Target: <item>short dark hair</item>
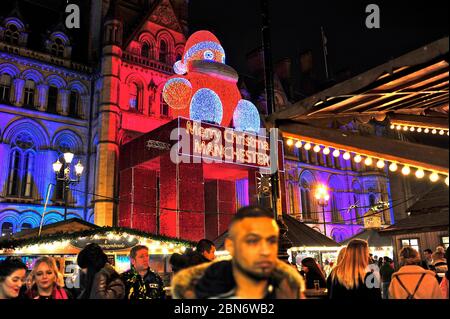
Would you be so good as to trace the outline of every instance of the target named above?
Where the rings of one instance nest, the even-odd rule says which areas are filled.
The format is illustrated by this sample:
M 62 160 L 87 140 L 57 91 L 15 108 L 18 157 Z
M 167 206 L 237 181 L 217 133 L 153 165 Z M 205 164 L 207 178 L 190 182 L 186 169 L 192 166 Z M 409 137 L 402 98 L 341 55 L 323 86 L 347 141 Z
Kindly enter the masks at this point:
M 139 251 L 144 249 L 148 251 L 150 249 L 146 246 L 142 245 L 136 245 L 138 246 L 134 246 L 130 251 L 130 258 L 135 259 L 136 259 L 136 256 L 138 252 Z
M 8 258 L 0 262 L 0 282 L 2 282 L 9 276 L 15 272 L 15 271 L 23 269 L 23 270 L 27 270 L 27 267 L 19 258 L 9 257 Z
M 431 249 L 426 249 L 422 252 L 427 253 L 431 255 L 433 253 Z
M 202 239 L 197 243 L 196 248 L 196 250 L 198 253 L 209 252 L 211 251 L 212 247 L 215 247 L 215 244 L 211 241 L 207 239 Z
M 264 207 L 260 206 L 247 206 L 239 209 L 235 215 L 233 217 L 230 224 L 230 228 L 235 223 L 244 219 L 249 218 L 253 218 L 266 217 L 272 219 L 274 219 L 273 213 L 269 210 Z
M 83 249 L 79 252 L 77 259 L 77 263 L 80 268 L 86 268 L 91 269 L 97 272 L 105 266 L 108 261 L 108 257 L 107 256 L 99 245 L 95 243 L 89 244 Z

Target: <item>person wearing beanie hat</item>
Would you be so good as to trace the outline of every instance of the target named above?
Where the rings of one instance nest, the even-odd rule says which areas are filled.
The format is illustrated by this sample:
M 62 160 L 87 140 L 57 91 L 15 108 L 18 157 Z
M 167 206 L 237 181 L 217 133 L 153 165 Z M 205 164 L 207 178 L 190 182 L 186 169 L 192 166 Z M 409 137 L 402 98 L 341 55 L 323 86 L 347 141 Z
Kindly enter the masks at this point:
M 115 270 L 108 262 L 108 258 L 99 245 L 95 244 L 89 244 L 78 254 L 77 261 L 78 266 L 83 270 L 84 276 L 82 284 L 84 288 L 78 298 L 81 299 L 123 299 L 125 295 L 125 287 L 119 275 Z

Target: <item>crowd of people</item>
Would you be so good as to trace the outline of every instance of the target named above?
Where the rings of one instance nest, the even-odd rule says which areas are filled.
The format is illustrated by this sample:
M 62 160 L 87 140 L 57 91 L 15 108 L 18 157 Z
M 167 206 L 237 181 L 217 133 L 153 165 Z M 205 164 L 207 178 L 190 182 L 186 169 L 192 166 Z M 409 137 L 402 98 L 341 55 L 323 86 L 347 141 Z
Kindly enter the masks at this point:
M 309 257 L 303 259 L 298 267 L 278 259 L 278 249 L 279 227 L 271 212 L 261 207 L 242 207 L 233 218 L 229 227 L 229 234 L 225 241 L 225 247 L 231 258 L 215 260 L 216 247 L 213 242 L 205 239 L 198 242 L 196 249 L 172 255 L 170 261 L 174 275 L 170 284 L 169 295 L 160 276 L 149 267 L 149 249 L 145 246 L 134 246 L 130 252 L 130 270 L 118 274 L 99 245 L 90 243 L 78 254 L 77 263 L 80 269 L 79 287 L 72 289 L 65 288 L 64 279 L 54 258 L 46 256 L 37 260 L 31 272 L 27 275 L 27 267 L 17 258 L 8 258 L 0 263 L 0 299 L 73 299 L 164 299 L 168 297 L 179 299 L 304 299 L 308 289 L 326 289 L 328 298 L 333 299 L 369 300 L 388 299 L 439 299 L 448 298 L 448 251 L 439 246 L 434 253 L 427 249 L 424 253 L 425 259 L 421 260 L 419 252 L 410 247 L 404 247 L 399 254 L 399 266 L 397 270 L 389 257 L 380 258 L 371 256 L 367 241 L 354 239 L 341 249 L 335 263 L 327 263 L 328 269 L 322 268 L 316 260 Z

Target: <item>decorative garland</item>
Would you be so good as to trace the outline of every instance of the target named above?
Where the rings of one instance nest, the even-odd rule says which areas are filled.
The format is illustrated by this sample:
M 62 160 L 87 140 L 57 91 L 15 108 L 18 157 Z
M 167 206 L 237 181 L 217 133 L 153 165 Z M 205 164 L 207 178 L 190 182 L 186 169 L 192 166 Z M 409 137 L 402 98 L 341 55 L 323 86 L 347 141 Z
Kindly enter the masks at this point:
M 48 244 L 53 242 L 71 240 L 76 240 L 80 238 L 98 235 L 105 235 L 110 232 L 121 234 L 125 233 L 134 236 L 141 237 L 157 241 L 193 247 L 196 243 L 191 241 L 183 240 L 175 238 L 150 234 L 142 231 L 120 227 L 102 227 L 97 229 L 81 231 L 73 233 L 60 232 L 49 235 L 24 239 L 13 239 L 0 241 L 0 249 L 15 249 L 38 244 Z

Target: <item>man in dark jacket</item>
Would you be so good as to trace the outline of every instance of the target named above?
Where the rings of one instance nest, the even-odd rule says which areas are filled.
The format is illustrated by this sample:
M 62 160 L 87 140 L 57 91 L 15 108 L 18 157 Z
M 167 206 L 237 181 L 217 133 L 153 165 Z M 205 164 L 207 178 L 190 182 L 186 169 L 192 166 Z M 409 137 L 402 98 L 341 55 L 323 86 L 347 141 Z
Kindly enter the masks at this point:
M 296 299 L 303 298 L 304 282 L 297 270 L 278 259 L 278 246 L 279 228 L 270 211 L 260 207 L 244 207 L 239 210 L 231 222 L 229 229 L 229 236 L 225 242 L 225 247 L 232 257 L 231 260 L 203 264 L 180 271 L 174 278 L 172 282 L 172 294 L 175 299 L 268 299 L 274 298 L 279 299 Z
M 125 284 L 126 290 L 125 298 L 130 300 L 141 299 L 165 299 L 164 286 L 163 281 L 160 276 L 149 268 L 149 255 L 147 247 L 139 245 L 132 248 L 130 252 L 130 258 L 132 266 L 130 270 L 122 274 L 121 277 Z
M 381 286 L 382 298 L 384 299 L 388 299 L 388 291 L 392 276 L 395 271 L 393 266 L 392 264 L 392 260 L 388 257 L 384 257 L 384 262 L 380 269 L 381 281 Z
M 208 263 L 214 260 L 215 256 L 216 248 L 213 242 L 207 239 L 203 239 L 198 242 L 198 243 L 196 247 L 196 250 L 189 255 L 188 256 L 188 260 L 189 266 L 194 266 L 199 265 L 203 263 Z

